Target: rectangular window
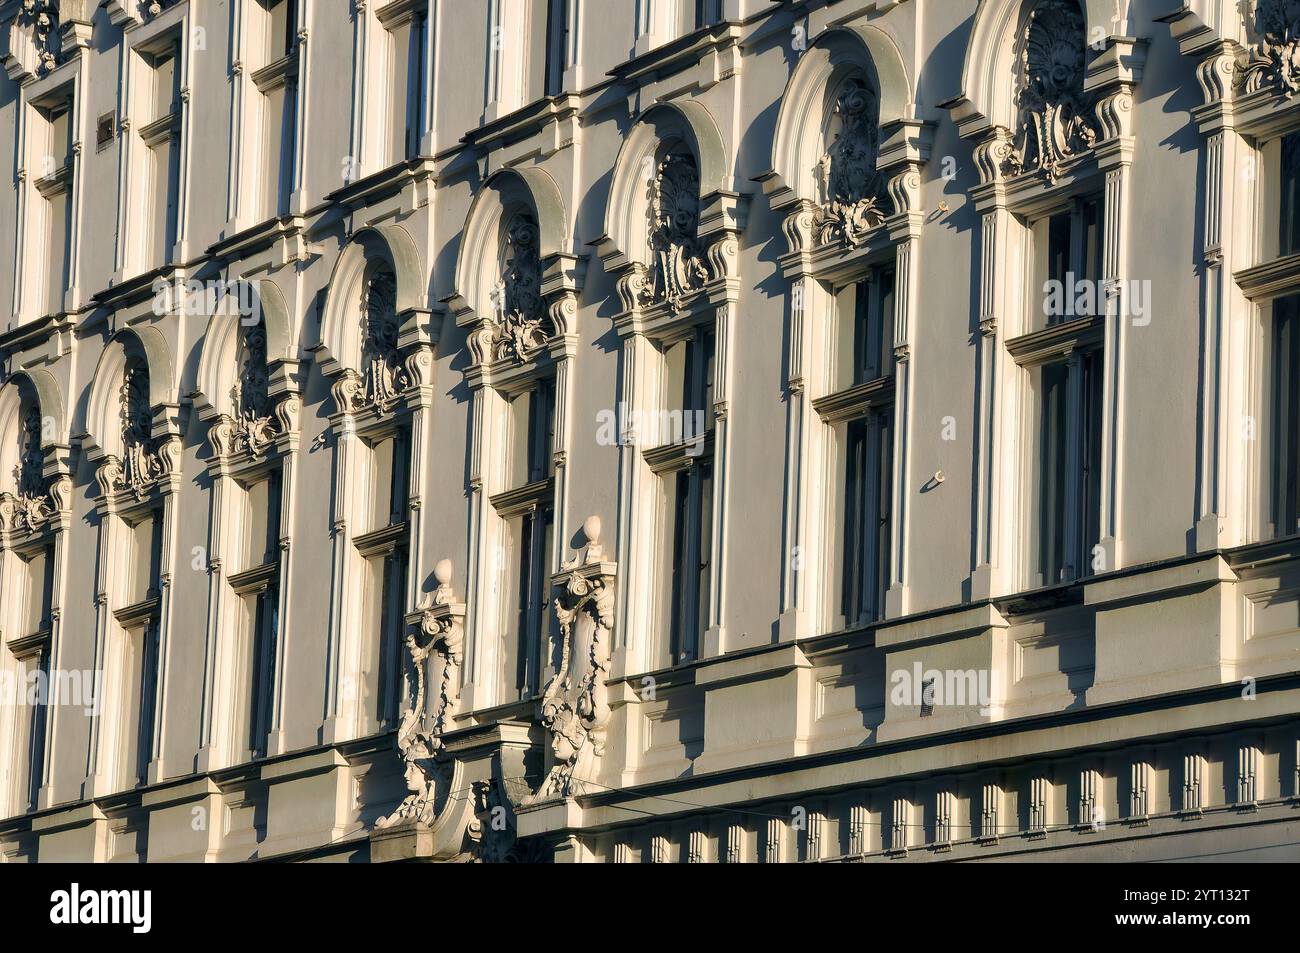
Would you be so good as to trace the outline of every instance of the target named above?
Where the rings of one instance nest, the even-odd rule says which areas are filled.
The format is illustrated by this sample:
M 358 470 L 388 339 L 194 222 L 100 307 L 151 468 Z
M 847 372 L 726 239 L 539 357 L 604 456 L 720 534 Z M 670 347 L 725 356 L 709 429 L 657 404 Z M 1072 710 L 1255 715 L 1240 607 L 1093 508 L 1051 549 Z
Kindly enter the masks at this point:
M 392 724 L 396 720 L 399 694 L 404 598 L 407 568 L 405 537 L 400 542 L 388 545 L 367 554 L 365 566 L 366 593 L 363 621 L 367 635 L 361 682 L 361 709 L 371 729 L 378 730 Z
M 373 442 L 371 446 L 370 488 L 369 492 L 370 510 L 366 529 L 370 531 L 405 523 L 409 494 L 409 431 L 403 428 L 390 436 Z
M 569 41 L 569 0 L 548 0 L 547 13 L 545 95 L 554 96 L 563 91 L 563 74 L 568 65 L 567 56 Z
M 37 112 L 44 122 L 45 132 L 37 180 L 37 189 L 44 201 L 45 267 L 41 273 L 43 286 L 39 297 L 41 314 L 57 314 L 63 311 L 65 290 L 70 278 L 71 193 L 72 117 L 72 97 L 65 96 L 44 107 L 38 107 Z
M 895 274 L 893 267 L 874 268 L 869 277 L 843 289 L 836 295 L 840 322 L 837 337 L 839 343 L 835 389 L 842 390 L 893 375 L 893 353 Z
M 403 161 L 419 154 L 422 111 L 424 98 L 426 22 L 423 11 L 415 11 L 393 22 L 388 26 L 390 49 L 390 56 L 387 160 L 389 164 Z
M 1033 369 L 1038 418 L 1038 454 L 1035 507 L 1037 531 L 1034 542 L 1034 585 L 1046 586 L 1092 574 L 1092 553 L 1099 541 L 1102 386 L 1102 351 L 1092 347 L 1062 360 L 1048 361 Z
M 554 524 L 552 506 L 542 505 L 517 517 L 511 528 L 512 539 L 518 539 L 517 554 L 518 558 L 516 603 L 519 607 L 514 631 L 521 634 L 513 651 L 514 697 L 527 698 L 540 689 L 541 648 L 548 606 L 549 582 L 547 558 L 553 543 Z
M 1281 140 L 1280 149 L 1279 240 L 1278 257 L 1300 252 L 1300 133 L 1292 133 Z
M 263 756 L 271 724 L 275 655 L 278 636 L 280 501 L 280 470 L 274 469 L 263 478 L 245 486 L 241 570 L 229 580 L 242 605 L 234 682 L 239 689 L 233 738 L 237 746 L 236 761 Z
M 21 653 L 15 653 L 19 686 L 25 687 L 31 684 L 27 679 L 39 672 L 48 693 L 49 679 L 49 638 L 51 623 L 54 547 L 49 545 L 22 556 L 21 588 L 23 600 L 20 635 L 28 645 Z M 15 739 L 14 750 L 20 761 L 13 775 L 18 808 L 25 811 L 36 809 L 44 764 L 44 750 L 48 695 L 37 697 L 35 704 L 19 706 L 14 725 Z
M 1272 351 L 1272 426 L 1273 523 L 1275 535 L 1281 537 L 1300 532 L 1300 295 L 1293 295 L 1275 301 L 1273 308 Z
M 27 774 L 24 794 L 26 810 L 36 810 L 45 762 L 45 737 L 48 714 L 48 695 L 27 711 Z M 50 682 L 50 659 L 47 643 L 34 655 L 22 661 L 23 686 L 29 684 L 26 679 L 30 673 L 38 673 L 48 693 Z
M 397 716 L 408 566 L 409 526 L 408 519 L 410 451 L 410 432 L 404 425 L 385 437 L 370 440 L 367 531 L 353 540 L 364 560 L 362 616 L 365 634 L 362 651 L 361 708 L 369 730 L 378 730 L 393 723 Z
M 493 497 L 493 503 L 506 525 L 501 567 L 503 610 L 501 620 L 504 696 L 509 699 L 528 699 L 540 689 L 544 661 L 542 654 L 550 592 L 550 556 L 554 544 L 553 463 L 555 395 L 553 378 L 540 380 L 534 388 L 510 398 L 510 456 L 508 468 L 509 489 Z
M 52 606 L 53 586 L 53 548 L 48 545 L 37 550 L 25 559 L 26 594 L 22 636 L 30 636 L 49 631 L 51 623 L 50 615 Z
M 146 244 L 150 265 L 160 265 L 170 260 L 171 250 L 176 241 L 179 206 L 179 171 L 180 153 L 179 120 L 180 92 L 178 67 L 179 61 L 179 45 L 175 44 L 159 52 L 144 55 L 151 72 L 152 111 L 150 120 L 141 130 L 141 136 L 147 148 L 148 182 L 149 235 Z
M 240 568 L 244 570 L 278 562 L 279 542 L 280 470 L 274 469 L 265 478 L 249 484 L 246 489 L 246 523 L 243 535 L 244 552 Z
M 892 407 L 885 407 L 848 422 L 845 429 L 845 469 L 843 563 L 841 610 L 845 627 L 867 624 L 883 618 L 885 594 L 889 586 L 891 542 L 890 514 L 892 493 L 893 429 Z
M 698 658 L 708 619 L 711 596 L 711 569 L 714 477 L 712 440 L 715 361 L 715 336 L 711 327 L 698 327 L 691 338 L 668 347 L 664 354 L 664 389 L 669 398 L 650 438 L 660 446 L 650 453 L 652 467 L 661 480 L 661 524 L 664 540 L 660 557 L 660 614 L 665 630 L 658 654 L 661 665 L 672 665 Z
M 235 742 L 242 749 L 236 761 L 264 756 L 271 723 L 275 644 L 278 624 L 278 587 L 274 579 L 242 596 L 243 615 L 240 636 L 238 670 L 235 676 L 235 684 L 244 687 L 246 693 L 238 710 L 234 736 Z
M 156 618 L 147 615 L 139 624 L 125 630 L 125 671 L 127 675 L 127 711 L 133 716 L 124 723 L 121 757 L 124 784 L 118 784 L 119 788 L 129 787 L 146 782 L 151 757 L 154 728 L 157 668 L 158 660 L 158 627 Z
M 257 183 L 258 221 L 287 212 L 292 183 L 293 154 L 295 145 L 297 61 L 296 0 L 256 0 L 260 16 L 254 28 L 255 41 L 253 82 L 261 96 L 260 140 L 255 153 L 260 156 Z
M 116 612 L 123 634 L 121 670 L 126 680 L 126 698 L 119 751 L 120 787 L 142 783 L 146 780 L 154 733 L 159 639 L 158 613 L 162 544 L 162 526 L 161 511 L 153 510 L 129 524 L 131 543 L 131 568 L 128 595 L 129 603 Z
M 130 525 L 133 541 L 133 563 L 131 577 L 130 604 L 135 605 L 156 597 L 158 593 L 158 576 L 160 568 L 162 529 L 160 514 L 155 511 Z
M 851 628 L 881 620 L 891 572 L 891 523 L 893 456 L 893 396 L 896 271 L 892 263 L 872 268 L 863 279 L 837 290 L 838 325 L 835 332 L 835 366 L 831 393 L 814 402 L 825 423 L 833 425 L 842 458 L 840 473 L 837 543 L 840 560 L 837 613 L 840 625 Z
M 722 0 L 695 0 L 695 28 L 700 28 L 717 23 L 721 17 L 720 8 Z
M 1104 238 L 1101 201 L 1098 197 L 1075 200 L 1071 207 L 1041 219 L 1032 226 L 1037 278 L 1033 299 L 1042 301 L 1042 312 L 1047 326 L 1103 313 L 1105 302 L 1102 293 Z
M 296 19 L 297 15 L 297 0 L 258 0 L 264 12 L 264 39 L 261 62 L 266 65 L 292 53 L 296 47 L 297 33 Z

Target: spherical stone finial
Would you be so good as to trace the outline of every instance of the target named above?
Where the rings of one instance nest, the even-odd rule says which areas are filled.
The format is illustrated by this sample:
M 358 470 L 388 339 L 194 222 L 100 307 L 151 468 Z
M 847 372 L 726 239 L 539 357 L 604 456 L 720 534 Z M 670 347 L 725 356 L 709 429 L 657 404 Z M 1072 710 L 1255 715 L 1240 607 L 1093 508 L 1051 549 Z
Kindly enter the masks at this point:
M 443 558 L 434 566 L 434 576 L 440 587 L 445 587 L 450 585 L 453 577 L 453 562 L 448 558 Z
M 593 515 L 584 520 L 583 529 L 586 540 L 589 545 L 594 545 L 598 544 L 602 528 L 602 523 L 599 516 Z

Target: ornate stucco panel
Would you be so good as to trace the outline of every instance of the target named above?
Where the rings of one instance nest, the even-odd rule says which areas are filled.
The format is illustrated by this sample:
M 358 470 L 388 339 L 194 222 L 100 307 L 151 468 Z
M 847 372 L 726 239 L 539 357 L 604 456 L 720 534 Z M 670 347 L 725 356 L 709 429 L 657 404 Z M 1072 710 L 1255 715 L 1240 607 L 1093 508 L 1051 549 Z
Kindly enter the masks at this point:
M 1255 8 L 1255 26 L 1260 38 L 1239 66 L 1239 81 L 1247 94 L 1271 87 L 1289 96 L 1300 91 L 1300 0 L 1259 0 Z
M 666 301 L 677 309 L 685 296 L 703 287 L 711 279 L 710 270 L 699 239 L 699 200 L 700 180 L 695 158 L 687 150 L 667 152 L 658 162 L 651 195 L 648 242 L 651 257 L 645 279 L 639 286 L 638 295 L 641 305 Z
M 1030 14 L 1020 41 L 1020 84 L 1015 97 L 1020 115 L 1014 141 L 1005 159 L 1007 173 L 1013 175 L 1039 170 L 1053 182 L 1088 152 L 1098 138 L 1098 130 L 1088 113 L 1091 104 L 1083 92 L 1086 64 L 1086 26 L 1077 0 L 1042 0 Z
M 842 242 L 850 247 L 859 247 L 871 231 L 884 223 L 890 211 L 885 182 L 876 167 L 880 147 L 878 109 L 875 96 L 868 86 L 859 80 L 850 80 L 837 97 L 832 119 L 837 128 L 832 141 L 818 163 L 819 209 L 816 224 L 820 243 Z
M 583 525 L 588 544 L 575 560 L 566 563 L 555 581 L 556 595 L 554 603 L 559 632 L 553 649 L 557 655 L 556 670 L 544 690 L 541 702 L 541 721 L 547 733 L 552 757 L 549 770 L 537 792 L 524 800 L 528 804 L 580 794 L 584 782 L 593 780 L 605 750 L 605 735 L 611 711 L 606 681 L 609 676 L 614 618 L 616 565 L 603 560 L 603 547 L 600 541 L 601 523 L 598 517 L 590 517 Z M 579 624 L 585 614 L 588 625 Z

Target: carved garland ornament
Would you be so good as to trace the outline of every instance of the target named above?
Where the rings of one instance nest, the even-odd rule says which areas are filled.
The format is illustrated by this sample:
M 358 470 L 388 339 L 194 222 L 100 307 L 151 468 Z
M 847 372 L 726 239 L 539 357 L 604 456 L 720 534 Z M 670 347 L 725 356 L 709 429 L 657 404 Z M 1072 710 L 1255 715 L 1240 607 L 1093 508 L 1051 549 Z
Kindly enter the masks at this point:
M 1256 27 L 1261 38 L 1240 67 L 1239 82 L 1248 94 L 1272 85 L 1288 96 L 1300 91 L 1300 0 L 1259 0 L 1255 8 Z
M 872 230 L 884 223 L 888 211 L 883 177 L 875 170 L 879 147 L 878 108 L 873 93 L 862 81 L 850 80 L 837 98 L 832 117 L 839 127 L 832 143 L 817 164 L 816 172 L 820 193 L 819 208 L 815 225 L 821 244 L 842 242 L 850 247 L 859 247 Z
M 1057 180 L 1091 148 L 1098 138 L 1096 126 L 1087 114 L 1089 105 L 1083 93 L 1086 51 L 1086 25 L 1076 0 L 1042 0 L 1030 14 L 1021 42 L 1021 86 L 1015 97 L 1020 113 L 1018 130 L 1003 167 L 1010 176 L 1040 169 L 1050 182 Z
M 690 151 L 669 151 L 659 162 L 652 186 L 649 210 L 649 245 L 651 260 L 648 273 L 637 294 L 639 303 L 646 305 L 666 301 L 676 310 L 680 310 L 684 297 L 703 287 L 710 279 L 710 271 L 698 237 L 698 219 L 700 179 L 695 159 Z
M 405 767 L 405 778 L 409 793 L 393 813 L 377 821 L 375 827 L 382 829 L 406 820 L 427 825 L 435 820 L 440 799 L 445 799 L 452 771 L 445 755 L 443 735 L 450 727 L 459 701 L 460 672 L 463 660 L 463 605 L 454 603 L 451 584 L 452 566 L 449 560 L 442 560 L 434 569 L 439 584 L 430 606 L 421 613 L 419 623 L 408 631 L 406 642 L 412 675 L 408 683 L 414 690 L 398 731 L 397 742 Z M 426 662 L 435 651 L 442 662 L 437 705 L 430 730 L 424 731 L 426 699 Z

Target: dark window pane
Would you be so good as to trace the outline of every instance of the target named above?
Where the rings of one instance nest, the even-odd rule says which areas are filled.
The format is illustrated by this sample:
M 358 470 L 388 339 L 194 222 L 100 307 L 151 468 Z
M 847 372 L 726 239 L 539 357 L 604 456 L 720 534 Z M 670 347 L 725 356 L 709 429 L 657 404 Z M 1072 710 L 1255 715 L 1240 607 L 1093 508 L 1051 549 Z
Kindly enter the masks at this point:
M 1277 301 L 1274 306 L 1273 361 L 1273 399 L 1274 425 L 1273 429 L 1274 519 L 1277 534 L 1283 537 L 1300 531 L 1300 296 L 1291 296 Z
M 1280 222 L 1279 255 L 1288 255 L 1300 250 L 1300 133 L 1293 133 L 1283 138 L 1281 145 L 1281 159 L 1279 200 L 1280 204 Z
M 1081 503 L 1083 510 L 1079 518 L 1079 524 L 1083 529 L 1080 567 L 1082 576 L 1092 574 L 1093 550 L 1100 540 L 1100 502 L 1102 442 L 1101 436 L 1102 420 L 1103 368 L 1104 364 L 1102 352 L 1094 350 L 1087 353 L 1082 360 L 1084 379 L 1083 464 Z
M 1064 574 L 1066 504 L 1066 480 L 1068 428 L 1068 367 L 1063 363 L 1043 365 L 1040 372 L 1040 447 L 1039 476 L 1039 569 L 1042 584 L 1049 585 L 1060 581 Z
M 1096 198 L 1083 202 L 1081 209 L 1082 259 L 1077 270 L 1080 277 L 1092 282 L 1099 282 L 1104 278 L 1103 265 L 1104 234 L 1102 227 L 1101 201 Z M 1097 306 L 1102 307 L 1099 300 Z

